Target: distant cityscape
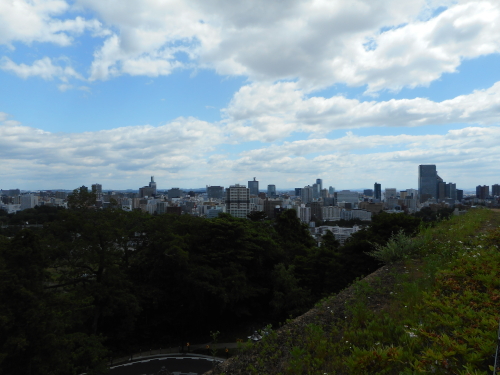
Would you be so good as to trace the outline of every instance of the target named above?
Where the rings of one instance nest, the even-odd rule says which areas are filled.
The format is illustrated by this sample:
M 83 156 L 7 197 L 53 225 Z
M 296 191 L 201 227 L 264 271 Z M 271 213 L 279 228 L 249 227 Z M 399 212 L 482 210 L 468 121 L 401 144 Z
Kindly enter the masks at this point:
M 269 218 L 275 218 L 282 210 L 295 209 L 298 217 L 304 223 L 358 219 L 364 222 L 371 222 L 372 216 L 381 212 L 394 213 L 415 213 L 427 206 L 436 211 L 440 208 L 457 208 L 461 205 L 466 206 L 482 205 L 494 207 L 499 206 L 500 192 L 500 185 L 496 183 L 492 186 L 478 185 L 475 192 L 465 192 L 457 188 L 455 183 L 444 181 L 437 173 L 436 164 L 418 165 L 418 189 L 412 188 L 400 190 L 390 187 L 383 187 L 381 183 L 375 181 L 373 187 L 362 191 L 342 190 L 337 191 L 333 186 L 325 187 L 322 179 L 317 179 L 309 185 L 289 190 L 280 190 L 273 184 L 269 184 L 264 190 L 255 176 L 245 185 L 236 183 L 228 187 L 207 185 L 204 189 L 184 190 L 176 187 L 166 190 L 159 190 L 153 176 L 148 184 L 135 190 L 120 191 L 106 190 L 98 183 L 80 187 L 96 194 L 95 208 L 106 208 L 112 205 L 127 211 L 138 210 L 152 214 L 187 214 L 209 218 L 217 217 L 221 213 L 227 213 L 239 218 L 245 218 L 252 212 L 263 212 Z M 72 192 L 67 190 L 53 191 L 21 191 L 17 189 L 2 190 L 0 192 L 0 208 L 10 214 L 39 206 L 68 207 L 68 197 Z

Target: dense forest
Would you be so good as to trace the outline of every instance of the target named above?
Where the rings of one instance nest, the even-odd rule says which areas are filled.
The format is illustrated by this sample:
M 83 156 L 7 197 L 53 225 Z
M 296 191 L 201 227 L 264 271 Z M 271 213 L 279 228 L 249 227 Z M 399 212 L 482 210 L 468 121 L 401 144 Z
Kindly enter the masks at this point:
M 20 226 L 3 228 L 0 238 L 0 374 L 96 374 L 105 371 L 105 358 L 130 352 L 139 347 L 174 345 L 205 336 L 212 330 L 222 331 L 257 322 L 277 322 L 304 312 L 320 299 L 343 289 L 358 277 L 369 274 L 380 265 L 366 254 L 376 244 L 384 244 L 392 234 L 401 230 L 408 234 L 417 232 L 422 219 L 404 214 L 380 214 L 374 217 L 370 226 L 356 233 L 341 248 L 331 232 L 324 236 L 322 246 L 318 247 L 310 235 L 307 226 L 298 221 L 295 210 L 284 211 L 277 219 L 270 221 L 257 214 L 248 219 L 238 219 L 225 214 L 211 220 L 185 215 L 151 215 L 140 212 L 126 212 L 116 208 L 97 210 L 87 208 L 90 197 L 76 195 L 69 210 L 42 207 L 28 210 L 10 218 L 3 216 L 3 222 Z M 23 230 L 21 224 L 43 224 Z

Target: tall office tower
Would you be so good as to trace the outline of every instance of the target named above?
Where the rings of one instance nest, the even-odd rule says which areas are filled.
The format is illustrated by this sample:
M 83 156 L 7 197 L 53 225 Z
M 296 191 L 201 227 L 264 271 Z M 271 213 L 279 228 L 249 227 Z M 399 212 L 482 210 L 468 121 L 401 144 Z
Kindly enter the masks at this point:
M 319 191 L 323 190 L 323 180 L 321 179 L 316 179 L 316 184 L 320 185 L 319 186 Z
M 385 199 L 392 198 L 396 198 L 397 196 L 397 192 L 396 188 L 385 188 Z
M 319 199 L 320 195 L 320 185 L 316 183 L 312 185 L 313 193 L 313 199 Z
M 438 177 L 436 169 L 436 165 L 419 165 L 418 170 L 418 191 L 420 199 L 420 202 L 424 202 L 430 199 L 437 199 L 437 189 Z
M 448 198 L 455 200 L 457 199 L 456 190 L 456 184 L 454 183 L 447 183 L 445 187 L 445 196 Z
M 91 186 L 92 192 L 96 194 L 96 200 L 102 200 L 102 185 L 97 183 Z
M 275 197 L 277 195 L 276 192 L 276 186 L 272 184 L 269 184 L 267 188 L 267 196 L 270 197 Z
M 301 196 L 302 188 L 295 188 L 295 196 L 301 197 L 299 196 Z
M 250 193 L 250 195 L 255 195 L 256 197 L 259 193 L 259 180 L 258 182 L 254 176 L 253 181 L 248 181 L 248 186 Z
M 222 200 L 224 196 L 224 188 L 221 186 L 208 186 L 207 184 L 206 188 L 207 194 L 208 199 L 218 199 Z
M 324 201 L 327 197 L 328 199 L 328 190 L 326 189 L 322 189 L 320 192 L 320 198 Z
M 373 189 L 364 189 L 363 193 L 365 196 L 372 197 L 373 195 Z
M 499 184 L 495 184 L 493 185 L 492 186 L 492 195 L 495 196 L 500 196 L 500 186 Z
M 457 195 L 457 199 L 460 203 L 463 199 L 463 190 L 459 189 L 456 190 Z
M 312 187 L 308 185 L 301 189 L 301 199 L 302 203 L 306 204 L 311 201 L 313 200 L 313 189 Z
M 484 186 L 478 185 L 476 188 L 476 197 L 480 199 L 486 199 L 489 195 L 489 186 L 483 185 Z
M 335 188 L 331 186 L 329 188 L 329 194 L 332 195 L 335 193 Z
M 150 180 L 149 186 L 152 190 L 151 191 L 153 196 L 156 196 L 157 192 L 157 186 L 155 181 L 154 180 L 154 176 L 151 176 L 151 182 Z
M 241 218 L 246 218 L 250 211 L 250 197 L 249 188 L 239 184 L 235 184 L 226 189 L 226 211 L 233 216 Z
M 446 194 L 446 183 L 443 181 L 438 181 L 437 184 L 437 199 L 444 199 L 447 197 Z
M 374 187 L 374 199 L 382 200 L 381 199 L 381 184 L 375 182 Z

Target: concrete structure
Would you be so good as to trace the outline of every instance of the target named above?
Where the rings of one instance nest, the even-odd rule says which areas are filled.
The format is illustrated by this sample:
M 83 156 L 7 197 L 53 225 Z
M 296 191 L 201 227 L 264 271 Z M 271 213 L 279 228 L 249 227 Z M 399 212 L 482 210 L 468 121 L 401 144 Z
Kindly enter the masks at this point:
M 308 185 L 301 189 L 301 200 L 303 204 L 306 204 L 312 201 L 313 201 L 313 189 L 312 187 Z
M 92 184 L 91 188 L 93 193 L 96 194 L 96 200 L 102 200 L 102 185 L 97 183 L 96 184 Z
M 308 223 L 311 221 L 311 208 L 309 207 L 307 207 L 303 204 L 299 205 L 301 206 L 294 206 L 294 208 L 297 212 L 297 216 L 300 220 L 301 222 Z
M 476 197 L 479 199 L 486 199 L 489 195 L 489 186 L 483 185 L 484 186 L 478 185 L 476 188 Z
M 384 199 L 387 200 L 389 198 L 396 198 L 397 196 L 397 189 L 395 188 L 385 188 L 385 195 Z
M 342 210 L 340 207 L 336 206 L 323 206 L 322 209 L 322 216 L 323 220 L 328 221 L 336 221 L 340 220 L 340 215 Z
M 235 184 L 226 189 L 226 209 L 228 213 L 235 217 L 246 218 L 250 210 L 249 189 L 243 185 Z
M 492 186 L 492 195 L 495 196 L 500 196 L 500 186 L 499 184 L 495 184 L 493 185 Z
M 377 214 L 384 210 L 384 204 L 382 203 L 362 202 L 360 202 L 358 206 L 361 209 L 367 210 L 373 214 Z
M 36 196 L 33 194 L 26 194 L 21 196 L 20 209 L 23 210 L 31 208 L 33 208 L 38 205 L 38 196 Z

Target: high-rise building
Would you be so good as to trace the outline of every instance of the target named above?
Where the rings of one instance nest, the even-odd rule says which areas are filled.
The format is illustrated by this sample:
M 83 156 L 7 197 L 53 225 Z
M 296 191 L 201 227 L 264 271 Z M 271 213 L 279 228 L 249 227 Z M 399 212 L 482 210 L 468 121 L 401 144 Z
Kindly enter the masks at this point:
M 93 193 L 96 194 L 96 200 L 102 200 L 102 185 L 97 183 L 96 184 L 92 184 L 91 188 Z
M 313 189 L 312 187 L 308 185 L 301 189 L 301 200 L 303 204 L 307 204 L 309 202 L 313 200 Z
M 248 186 L 250 193 L 250 195 L 255 195 L 256 197 L 259 193 L 259 180 L 258 182 L 254 176 L 253 181 L 248 181 Z
M 330 186 L 329 189 L 329 194 L 332 195 L 335 193 L 335 187 Z
M 476 188 L 476 197 L 480 199 L 486 199 L 489 195 L 489 186 L 483 185 L 484 186 L 478 185 Z
M 438 181 L 437 184 L 437 199 L 444 199 L 447 197 L 446 194 L 446 186 L 447 184 L 443 181 Z
M 246 218 L 250 210 L 250 199 L 249 188 L 239 184 L 235 184 L 226 189 L 226 211 L 230 214 L 235 217 Z
M 500 186 L 499 184 L 495 184 L 493 185 L 492 186 L 492 195 L 495 196 L 500 196 Z
M 295 188 L 295 196 L 301 197 L 299 196 L 301 196 L 302 188 Z
M 316 183 L 312 185 L 313 192 L 312 190 L 313 195 L 313 199 L 317 199 L 316 200 L 320 198 L 320 185 Z
M 463 190 L 459 189 L 456 190 L 457 195 L 457 199 L 460 203 L 463 199 Z
M 218 199 L 222 200 L 224 196 L 224 188 L 221 186 L 208 186 L 207 184 L 206 189 L 208 199 Z
M 456 188 L 456 184 L 454 183 L 447 183 L 445 189 L 445 193 L 446 197 L 452 199 L 452 200 L 456 200 L 457 199 Z
M 373 189 L 364 189 L 363 193 L 365 196 L 372 197 L 373 195 Z
M 154 176 L 151 176 L 151 180 L 149 184 L 149 186 L 152 190 L 150 191 L 152 191 L 152 195 L 155 196 L 156 196 L 157 192 L 157 186 L 155 181 L 154 180 Z
M 272 184 L 269 184 L 267 188 L 267 196 L 270 197 L 275 197 L 277 195 L 276 192 L 276 186 Z
M 154 182 L 154 176 L 151 176 L 151 180 L 148 186 L 146 186 L 139 188 L 139 197 L 141 198 L 148 197 L 152 197 L 156 195 L 157 193 L 156 182 Z
M 397 196 L 397 189 L 395 188 L 385 188 L 385 198 L 386 200 L 390 198 L 396 198 Z
M 419 165 L 418 170 L 418 185 L 420 201 L 423 202 L 427 201 L 429 199 L 437 199 L 437 189 L 438 177 L 436 169 L 436 165 L 432 164 L 433 165 Z
M 382 200 L 381 199 L 381 184 L 375 182 L 374 187 L 374 199 Z
M 319 186 L 319 190 L 320 192 L 323 188 L 323 180 L 321 179 L 316 179 L 316 184 L 320 185 Z
M 322 189 L 320 193 L 320 197 L 322 200 L 326 200 L 324 199 L 328 198 L 328 190 L 326 189 Z

